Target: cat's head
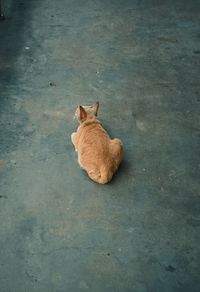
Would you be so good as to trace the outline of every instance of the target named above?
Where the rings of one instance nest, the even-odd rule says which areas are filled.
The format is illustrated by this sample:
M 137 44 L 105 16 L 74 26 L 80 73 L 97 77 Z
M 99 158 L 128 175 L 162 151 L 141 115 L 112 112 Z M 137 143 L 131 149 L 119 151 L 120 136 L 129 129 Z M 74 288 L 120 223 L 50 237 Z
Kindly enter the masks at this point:
M 78 106 L 75 112 L 75 116 L 80 123 L 84 121 L 87 117 L 88 115 L 91 116 L 97 116 L 99 106 L 99 102 L 94 103 L 96 104 L 90 105 L 82 105 Z

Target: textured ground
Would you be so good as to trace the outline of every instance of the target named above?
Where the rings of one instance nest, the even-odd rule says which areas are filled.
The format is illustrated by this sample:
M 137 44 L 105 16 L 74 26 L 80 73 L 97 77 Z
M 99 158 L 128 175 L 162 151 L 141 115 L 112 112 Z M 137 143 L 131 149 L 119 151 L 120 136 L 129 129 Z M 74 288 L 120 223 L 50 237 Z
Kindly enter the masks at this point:
M 90 291 L 95 292 L 200 292 L 200 248 L 199 244 L 200 212 L 199 190 L 200 106 L 199 88 L 200 64 L 200 1 L 168 1 L 60 0 L 56 1 L 44 0 L 10 0 L 3 4 L 6 20 L 0 23 L 0 292 L 7 292 L 62 292 Z M 73 118 L 74 110 L 78 104 L 96 101 L 100 101 L 99 117 L 111 136 L 121 138 L 125 147 L 125 160 L 111 184 L 103 186 L 93 183 L 79 167 L 70 138 L 77 125 Z

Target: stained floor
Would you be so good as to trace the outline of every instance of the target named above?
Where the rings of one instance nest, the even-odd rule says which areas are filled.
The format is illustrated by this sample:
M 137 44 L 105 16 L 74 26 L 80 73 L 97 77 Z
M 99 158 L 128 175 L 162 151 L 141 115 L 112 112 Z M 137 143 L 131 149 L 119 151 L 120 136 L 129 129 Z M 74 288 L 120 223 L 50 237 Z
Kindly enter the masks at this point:
M 90 291 L 95 292 L 200 292 L 200 229 L 199 170 L 200 128 L 199 83 L 200 69 L 200 1 L 191 1 L 93 0 L 28 0 L 10 0 L 3 3 L 3 8 L 6 19 L 0 23 L 0 292 L 62 292 Z M 78 127 L 73 118 L 76 105 L 100 101 L 99 118 L 112 137 L 119 137 L 124 143 L 125 157 L 121 167 L 111 183 L 103 186 L 93 183 L 79 167 L 69 136 Z

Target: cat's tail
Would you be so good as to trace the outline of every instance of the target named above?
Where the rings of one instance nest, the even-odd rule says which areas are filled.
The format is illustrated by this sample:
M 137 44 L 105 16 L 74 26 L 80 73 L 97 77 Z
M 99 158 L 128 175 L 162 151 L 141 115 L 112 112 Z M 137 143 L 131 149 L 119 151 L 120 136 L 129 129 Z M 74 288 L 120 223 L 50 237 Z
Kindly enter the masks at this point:
M 94 181 L 100 184 L 105 184 L 111 181 L 112 177 L 112 174 L 107 172 L 108 171 L 103 171 L 103 169 L 100 173 L 100 170 L 96 169 L 94 170 L 92 170 L 88 172 L 89 177 Z

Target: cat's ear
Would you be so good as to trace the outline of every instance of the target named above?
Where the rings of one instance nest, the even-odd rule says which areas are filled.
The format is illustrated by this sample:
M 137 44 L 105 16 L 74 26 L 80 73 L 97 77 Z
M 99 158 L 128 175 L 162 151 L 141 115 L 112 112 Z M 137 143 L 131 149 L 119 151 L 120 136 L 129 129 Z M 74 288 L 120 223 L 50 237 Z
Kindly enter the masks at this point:
M 99 106 L 99 102 L 98 101 L 93 105 L 94 109 L 94 113 L 96 117 L 98 112 Z
M 87 114 L 83 107 L 81 105 L 79 106 L 80 120 L 83 121 L 87 118 Z

